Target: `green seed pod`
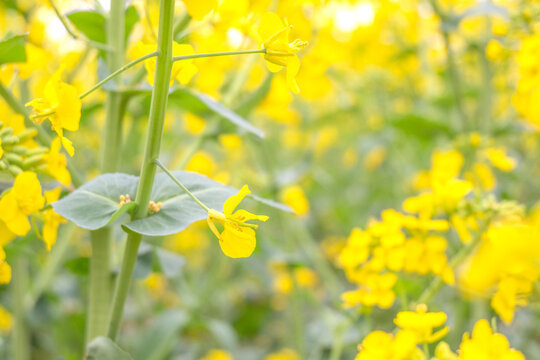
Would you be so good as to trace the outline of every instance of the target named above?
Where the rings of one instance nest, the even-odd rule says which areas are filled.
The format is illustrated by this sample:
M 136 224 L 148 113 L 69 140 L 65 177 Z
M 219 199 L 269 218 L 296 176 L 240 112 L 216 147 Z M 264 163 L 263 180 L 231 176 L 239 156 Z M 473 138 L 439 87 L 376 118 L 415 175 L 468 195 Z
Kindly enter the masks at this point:
M 17 175 L 23 172 L 23 170 L 19 167 L 15 165 L 11 165 L 8 167 L 8 171 L 14 176 L 18 176 Z
M 4 140 L 5 137 L 8 137 L 12 135 L 13 133 L 13 128 L 7 127 L 0 130 L 0 138 L 2 138 Z
M 27 153 L 25 153 L 29 156 L 35 155 L 38 154 L 43 154 L 48 152 L 49 150 L 48 148 L 44 147 L 37 147 L 39 148 L 28 149 Z
M 7 161 L 11 164 L 18 165 L 16 166 L 22 167 L 23 163 L 23 159 L 22 157 L 18 155 L 13 153 L 10 153 L 6 155 L 6 157 Z
M 19 139 L 17 136 L 11 135 L 2 138 L 2 146 L 7 146 L 14 145 L 19 143 Z
M 0 170 L 5 170 L 8 166 L 5 161 L 1 160 L 0 161 Z
M 27 169 L 38 165 L 42 162 L 44 161 L 44 154 L 37 154 L 32 156 L 31 156 L 23 160 L 23 168 Z
M 27 154 L 28 150 L 28 148 L 24 146 L 18 145 L 10 149 L 10 152 L 14 153 L 21 156 L 25 156 Z
M 33 128 L 29 128 L 18 134 L 19 140 L 21 142 L 34 138 L 38 133 L 37 129 Z

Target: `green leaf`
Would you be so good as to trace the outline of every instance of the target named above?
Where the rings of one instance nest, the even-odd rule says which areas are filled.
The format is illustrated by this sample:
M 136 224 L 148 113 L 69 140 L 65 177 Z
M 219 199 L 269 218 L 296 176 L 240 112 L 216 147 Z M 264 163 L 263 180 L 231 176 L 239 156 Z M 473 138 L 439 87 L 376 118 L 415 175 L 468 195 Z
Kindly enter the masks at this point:
M 182 269 L 186 262 L 184 257 L 180 255 L 163 249 L 157 248 L 156 253 L 159 260 L 162 272 L 165 276 L 170 278 L 178 276 L 181 272 Z
M 87 347 L 85 360 L 133 360 L 131 356 L 126 352 L 116 345 L 111 339 L 104 337 L 97 337 L 90 342 Z
M 267 95 L 270 90 L 273 77 L 273 73 L 269 73 L 261 85 L 253 92 L 235 109 L 236 113 L 242 116 L 248 116 Z
M 9 37 L 1 41 L 0 42 L 0 65 L 7 63 L 22 62 L 26 62 L 25 39 L 25 35 L 14 35 L 16 36 Z
M 263 131 L 254 126 L 245 119 L 233 111 L 229 109 L 222 104 L 205 94 L 197 92 L 187 88 L 183 87 L 176 89 L 169 94 L 169 100 L 170 102 L 199 115 L 203 115 L 209 111 L 221 116 L 228 120 L 237 126 L 261 138 L 265 137 Z
M 52 204 L 54 211 L 84 229 L 95 230 L 111 224 L 134 207 L 133 203 L 120 205 L 120 196 L 128 194 L 134 200 L 139 177 L 120 173 L 102 175 L 85 184 L 67 196 Z M 162 236 L 177 233 L 196 221 L 206 219 L 207 213 L 185 193 L 165 174 L 165 173 L 161 173 L 156 176 L 150 200 L 163 203 L 161 210 L 157 213 L 128 223 L 124 225 L 126 230 L 150 236 Z M 208 207 L 221 210 L 226 199 L 235 194 L 238 190 L 215 181 L 197 173 L 182 171 L 175 171 L 174 176 L 188 188 Z M 273 201 L 250 195 L 252 199 L 272 207 L 285 211 L 292 211 L 287 206 Z
M 55 212 L 73 222 L 80 227 L 91 230 L 95 230 L 103 227 L 110 223 L 111 219 L 120 209 L 120 195 L 128 194 L 134 199 L 138 181 L 138 177 L 120 173 L 106 174 L 94 179 L 79 188 L 67 196 L 52 204 Z
M 86 275 L 89 273 L 90 265 L 90 259 L 87 257 L 79 257 L 66 261 L 64 266 L 73 273 L 77 275 Z
M 440 122 L 415 114 L 408 114 L 398 118 L 391 123 L 391 125 L 408 135 L 417 137 L 422 140 L 428 140 L 439 135 L 452 136 L 453 132 L 451 127 L 444 123 Z
M 152 192 L 151 199 L 156 202 L 162 202 L 162 209 L 157 213 L 128 223 L 124 226 L 130 230 L 144 235 L 153 236 L 162 236 L 177 233 L 197 221 L 203 220 L 207 218 L 207 213 L 184 192 L 164 173 L 159 173 L 155 179 L 154 186 Z M 174 171 L 174 176 L 182 183 L 197 197 L 210 208 L 221 210 L 226 199 L 235 194 L 237 190 L 210 179 L 202 175 L 193 172 L 179 171 Z
M 75 11 L 67 14 L 66 16 L 69 20 L 75 27 L 79 31 L 85 35 L 89 39 L 101 43 L 106 43 L 106 20 L 105 16 L 98 12 L 94 11 Z
M 140 18 L 135 6 L 131 5 L 126 8 L 125 17 L 125 35 L 126 43 L 135 25 L 139 20 Z
M 178 340 L 178 332 L 184 327 L 188 320 L 188 316 L 184 311 L 176 310 L 170 310 L 159 315 L 150 329 L 144 332 L 137 344 L 135 352 L 135 360 L 157 360 L 171 358 L 167 356 Z

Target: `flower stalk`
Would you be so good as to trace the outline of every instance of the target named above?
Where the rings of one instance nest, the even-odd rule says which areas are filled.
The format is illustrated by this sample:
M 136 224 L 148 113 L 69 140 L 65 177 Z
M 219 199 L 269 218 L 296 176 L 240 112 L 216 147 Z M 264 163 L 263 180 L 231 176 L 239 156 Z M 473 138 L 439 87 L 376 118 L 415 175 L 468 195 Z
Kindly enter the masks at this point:
M 133 219 L 138 219 L 147 215 L 147 204 L 149 203 L 157 165 L 152 161 L 159 157 L 160 147 L 168 96 L 168 92 L 172 65 L 172 49 L 174 5 L 174 0 L 160 0 L 159 28 L 158 37 L 158 51 L 154 87 L 152 94 L 146 144 L 140 176 L 140 180 L 135 200 L 138 205 L 137 209 L 132 216 Z M 120 272 L 117 279 L 109 321 L 108 336 L 115 341 L 118 334 L 124 306 L 130 284 L 139 246 L 142 238 L 141 234 L 129 233 L 127 240 Z

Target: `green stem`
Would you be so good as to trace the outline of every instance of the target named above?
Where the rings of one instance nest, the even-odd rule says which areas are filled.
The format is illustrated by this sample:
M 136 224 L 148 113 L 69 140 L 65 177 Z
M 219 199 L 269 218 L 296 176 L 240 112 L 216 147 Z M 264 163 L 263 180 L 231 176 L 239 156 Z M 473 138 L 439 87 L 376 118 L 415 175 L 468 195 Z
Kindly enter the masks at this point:
M 172 66 L 172 36 L 174 12 L 174 0 L 160 0 L 160 7 L 158 41 L 158 52 L 154 87 L 152 94 L 146 144 L 135 202 L 139 205 L 131 218 L 138 219 L 147 215 L 147 209 L 150 198 L 157 166 L 154 162 L 159 156 L 162 133 L 167 103 L 170 78 Z M 125 302 L 130 285 L 133 271 L 137 256 L 139 245 L 143 236 L 130 232 L 128 236 L 123 260 L 116 284 L 110 316 L 108 334 L 111 339 L 115 340 L 118 334 Z
M 203 58 L 223 56 L 236 55 L 254 54 L 259 53 L 266 53 L 266 49 L 258 49 L 254 50 L 247 50 L 235 51 L 225 52 L 207 53 L 188 55 L 174 57 L 172 58 L 173 62 L 178 61 L 199 58 Z
M 68 33 L 73 39 L 80 40 L 85 42 L 89 45 L 102 50 L 107 51 L 113 51 L 110 47 L 95 41 L 90 40 L 84 37 L 82 37 L 76 34 L 71 27 L 68 20 L 62 14 L 56 4 L 53 0 L 48 0 L 55 13 L 61 22 Z
M 86 339 L 87 343 L 96 337 L 106 335 L 107 331 L 111 296 L 110 251 L 111 247 L 112 229 L 108 227 L 91 232 L 92 255 L 90 259 L 90 285 L 88 307 L 87 330 Z M 122 134 L 122 121 L 125 109 L 125 104 L 123 100 L 123 95 L 115 92 L 108 92 L 106 102 L 106 121 L 104 131 L 104 144 L 102 150 L 102 172 L 107 173 L 116 171 L 121 152 Z M 112 0 L 107 25 L 107 44 L 113 50 L 107 54 L 107 64 L 110 69 L 121 68 L 125 57 L 125 0 Z
M 29 343 L 26 320 L 25 318 L 24 297 L 27 290 L 28 273 L 27 272 L 27 263 L 25 258 L 23 258 L 22 254 L 17 254 L 14 259 L 13 264 L 13 278 L 11 282 L 11 285 L 13 293 L 13 303 L 15 322 L 13 333 L 12 350 L 13 352 L 13 360 L 26 360 L 30 359 Z
M 24 116 L 25 126 L 29 128 L 35 128 L 38 132 L 37 138 L 40 143 L 45 146 L 50 146 L 52 139 L 44 128 L 38 124 L 36 124 L 30 119 L 29 114 L 27 110 L 23 104 L 15 98 L 11 92 L 0 82 L 0 95 L 13 110 L 18 113 Z M 78 188 L 83 182 L 78 172 L 73 166 L 71 158 L 68 159 L 67 167 L 71 175 L 73 184 Z
M 188 195 L 200 206 L 206 211 L 210 211 L 210 209 L 203 203 L 180 182 L 158 159 L 155 159 L 154 162 L 157 166 L 161 168 L 171 179 L 174 182 Z
M 118 75 L 124 72 L 143 61 L 158 55 L 158 51 L 156 51 L 135 60 L 121 67 L 102 80 L 96 84 L 91 88 L 79 96 L 80 100 L 84 98 L 91 93 L 99 88 L 110 80 L 114 78 Z

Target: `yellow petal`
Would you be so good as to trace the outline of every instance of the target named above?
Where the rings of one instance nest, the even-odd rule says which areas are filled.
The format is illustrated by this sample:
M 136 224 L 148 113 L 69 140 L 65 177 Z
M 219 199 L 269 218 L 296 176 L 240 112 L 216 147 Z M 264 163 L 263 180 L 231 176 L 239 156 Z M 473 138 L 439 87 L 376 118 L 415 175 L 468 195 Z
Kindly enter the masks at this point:
M 188 13 L 193 19 L 197 20 L 201 20 L 212 10 L 217 7 L 218 1 L 216 0 L 203 0 L 205 1 L 197 0 L 182 0 L 186 6 Z
M 46 201 L 47 204 L 50 204 L 58 200 L 60 196 L 62 188 L 60 187 L 57 188 L 52 190 L 47 191 L 46 190 L 44 194 Z
M 226 225 L 224 230 L 220 237 L 220 247 L 225 255 L 232 258 L 240 258 L 249 257 L 253 252 L 256 246 L 256 239 L 255 232 L 252 228 L 240 227 L 237 228 Z
M 70 156 L 73 156 L 74 154 L 74 148 L 71 141 L 65 137 L 62 136 L 61 138 L 62 144 L 63 146 Z
M 253 214 L 245 210 L 241 209 L 237 211 L 230 217 L 233 219 L 238 221 L 243 222 L 251 220 L 267 221 L 270 217 L 263 215 L 259 215 Z
M 287 84 L 290 91 L 296 94 L 300 92 L 300 90 L 297 84 L 296 79 L 296 75 L 297 75 L 300 68 L 300 61 L 297 56 L 292 56 L 289 60 L 287 64 L 287 70 L 286 74 Z
M 245 196 L 251 193 L 247 185 L 244 185 L 238 193 L 228 198 L 225 202 L 223 206 L 223 212 L 226 216 L 230 216 L 236 208 L 241 201 L 245 198 Z
M 257 32 L 260 38 L 261 42 L 265 42 L 266 41 L 279 32 L 285 27 L 285 25 L 279 16 L 275 13 L 271 12 L 266 12 L 262 17 L 259 23 L 259 28 L 258 26 Z
M 284 66 L 276 64 L 270 61 L 266 60 L 266 65 L 269 71 L 275 73 L 281 71 L 284 67 Z

